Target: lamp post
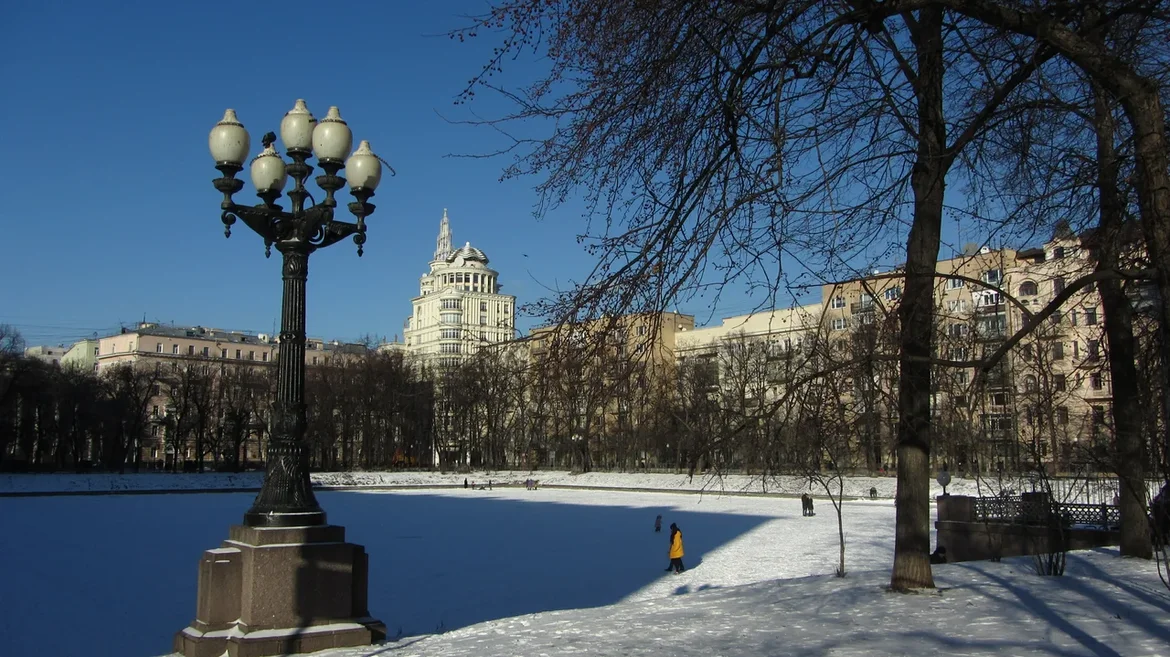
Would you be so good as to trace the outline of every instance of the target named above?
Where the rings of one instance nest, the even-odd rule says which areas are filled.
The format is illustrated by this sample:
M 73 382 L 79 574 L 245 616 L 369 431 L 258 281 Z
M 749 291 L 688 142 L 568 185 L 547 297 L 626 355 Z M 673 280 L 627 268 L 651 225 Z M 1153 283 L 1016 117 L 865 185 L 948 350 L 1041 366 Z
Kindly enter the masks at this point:
M 283 257 L 283 292 L 276 396 L 263 487 L 245 517 L 245 523 L 255 527 L 323 525 L 326 517 L 312 493 L 304 444 L 306 422 L 304 393 L 305 365 L 306 286 L 309 255 L 351 236 L 361 257 L 366 239 L 365 219 L 376 207 L 369 202 L 381 178 L 381 163 L 364 140 L 348 160 L 344 159 L 352 144 L 352 133 L 336 107 L 331 107 L 326 117 L 317 123 L 301 99 L 280 123 L 281 138 L 293 163 L 287 165 L 274 148 L 275 133 L 267 133 L 262 140 L 263 150 L 250 164 L 251 179 L 262 202 L 255 205 L 237 205 L 231 197 L 244 186 L 235 176 L 242 170 L 250 142 L 249 135 L 230 108 L 208 137 L 210 151 L 222 176 L 212 182 L 223 195 L 221 219 L 228 237 L 237 218 L 263 238 L 267 257 L 274 245 Z M 347 205 L 357 222 L 351 223 L 334 218 L 335 193 L 345 185 L 338 173 L 343 167 L 355 200 Z M 314 154 L 324 173 L 314 179 L 325 195 L 320 204 L 304 205 L 311 196 L 304 184 L 314 168 L 306 162 Z M 277 203 L 291 175 L 294 187 L 287 192 L 292 208 L 287 212 Z
M 943 497 L 947 496 L 946 488 L 951 481 L 951 476 L 948 470 L 948 465 L 944 463 L 941 470 L 937 476 L 936 480 L 943 488 Z
M 269 132 L 262 139 L 263 150 L 250 163 L 251 179 L 261 202 L 255 205 L 237 204 L 232 198 L 245 184 L 235 176 L 242 170 L 250 147 L 250 137 L 231 108 L 210 132 L 209 147 L 221 176 L 212 182 L 223 195 L 221 217 L 227 237 L 238 219 L 262 237 L 268 257 L 273 246 L 282 254 L 283 290 L 276 393 L 271 414 L 263 484 L 241 525 L 233 525 L 223 546 L 205 552 L 201 561 L 195 621 L 175 635 L 174 650 L 188 657 L 217 656 L 223 654 L 274 655 L 371 644 L 385 637 L 385 625 L 368 614 L 368 558 L 362 546 L 345 542 L 344 527 L 329 524 L 311 489 L 306 447 L 305 368 L 306 287 L 309 255 L 351 236 L 361 257 L 366 233 L 365 219 L 376 209 L 369 202 L 381 178 L 381 162 L 364 140 L 346 160 L 353 134 L 334 106 L 319 123 L 300 99 L 280 122 L 280 138 L 292 163 L 286 163 L 275 149 L 276 134 Z M 335 219 L 335 194 L 348 182 L 354 201 L 347 205 L 356 222 Z M 324 195 L 319 204 L 304 185 L 314 169 L 307 162 L 313 156 L 324 173 L 314 179 Z M 277 204 L 291 175 L 293 186 L 287 193 L 291 207 L 287 210 Z

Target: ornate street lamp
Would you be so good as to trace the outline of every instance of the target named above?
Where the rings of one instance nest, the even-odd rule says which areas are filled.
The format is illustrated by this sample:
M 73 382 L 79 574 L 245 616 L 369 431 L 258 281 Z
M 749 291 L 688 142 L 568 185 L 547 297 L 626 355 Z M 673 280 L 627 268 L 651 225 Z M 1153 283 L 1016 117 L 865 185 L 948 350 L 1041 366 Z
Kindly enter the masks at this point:
M 306 283 L 310 253 L 352 236 L 360 257 L 366 240 L 365 218 L 376 210 L 370 202 L 381 177 L 381 162 L 364 140 L 348 159 L 344 159 L 352 144 L 352 133 L 336 107 L 331 107 L 326 116 L 318 123 L 300 99 L 280 123 L 280 135 L 292 163 L 286 164 L 274 148 L 275 133 L 264 135 L 262 152 L 250 162 L 251 179 L 262 202 L 253 206 L 236 204 L 231 197 L 243 188 L 243 181 L 236 179 L 249 149 L 250 137 L 230 108 L 209 136 L 210 151 L 223 177 L 213 180 L 216 189 L 224 194 L 221 217 L 227 237 L 238 218 L 264 239 L 266 258 L 274 245 L 283 257 L 283 293 L 277 390 L 262 488 L 244 521 L 252 527 L 324 525 L 326 517 L 312 491 L 304 439 L 306 425 L 305 396 Z M 337 174 L 344 167 L 354 201 L 347 206 L 356 219 L 354 223 L 337 220 L 335 194 L 345 183 Z M 310 195 L 304 184 L 314 169 L 306 161 L 314 155 L 324 173 L 314 180 L 326 194 L 321 203 L 305 207 Z M 287 212 L 277 203 L 291 175 L 294 187 L 287 192 L 292 207 Z
M 262 139 L 263 151 L 250 162 L 250 175 L 261 204 L 240 206 L 232 198 L 244 185 L 236 176 L 243 168 L 250 146 L 250 136 L 230 108 L 211 132 L 208 147 L 222 176 L 212 182 L 223 195 L 221 217 L 227 237 L 238 219 L 263 238 L 266 257 L 274 246 L 282 255 L 283 292 L 276 396 L 270 423 L 263 485 L 242 525 L 233 525 L 223 546 L 206 551 L 200 563 L 195 621 L 175 635 L 174 650 L 188 657 L 225 654 L 274 655 L 371 644 L 385 637 L 385 625 L 368 614 L 368 558 L 362 546 L 346 542 L 344 527 L 329 524 L 312 491 L 304 439 L 306 428 L 305 389 L 306 285 L 310 254 L 351 236 L 361 256 L 366 232 L 365 218 L 376 209 L 369 202 L 381 178 L 381 162 L 365 141 L 347 158 L 353 135 L 335 107 L 318 123 L 300 99 L 280 123 L 280 135 L 291 163 L 287 163 L 275 150 L 276 135 L 268 132 Z M 352 223 L 335 219 L 335 194 L 348 182 L 354 201 L 347 206 L 357 221 Z M 324 173 L 314 179 L 326 195 L 318 204 L 304 185 L 314 169 L 307 162 L 313 155 Z M 291 176 L 288 211 L 277 204 Z

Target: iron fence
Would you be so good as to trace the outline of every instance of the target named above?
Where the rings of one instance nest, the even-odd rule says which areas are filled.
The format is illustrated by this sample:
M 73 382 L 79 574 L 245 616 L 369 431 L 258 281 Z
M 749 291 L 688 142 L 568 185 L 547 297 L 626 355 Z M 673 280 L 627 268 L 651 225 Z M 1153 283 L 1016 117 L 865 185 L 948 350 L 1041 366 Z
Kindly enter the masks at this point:
M 992 522 L 1022 524 L 1045 524 L 1054 518 L 1060 518 L 1065 526 L 1083 525 L 1107 528 L 1120 526 L 1120 512 L 1117 506 L 1103 502 L 1095 504 L 1060 502 L 1052 502 L 1044 496 L 1026 497 L 1016 496 L 976 497 L 974 506 L 975 520 L 979 522 Z

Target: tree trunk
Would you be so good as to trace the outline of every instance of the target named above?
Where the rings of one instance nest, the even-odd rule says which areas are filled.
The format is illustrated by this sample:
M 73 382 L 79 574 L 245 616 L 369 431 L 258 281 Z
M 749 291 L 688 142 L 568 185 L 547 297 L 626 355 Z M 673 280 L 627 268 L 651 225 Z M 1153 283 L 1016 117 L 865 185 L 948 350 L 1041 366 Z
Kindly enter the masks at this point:
M 1136 353 L 1131 307 L 1119 279 L 1106 279 L 1099 284 L 1108 348 L 1113 403 L 1112 408 L 1114 431 L 1114 467 L 1120 482 L 1120 502 L 1121 525 L 1120 550 L 1122 555 L 1149 559 L 1153 556 L 1146 510 L 1145 463 L 1143 440 L 1141 434 L 1137 367 L 1135 363 Z M 1098 237 L 1097 269 L 1103 271 L 1119 268 L 1124 244 L 1123 225 L 1123 201 L 1117 187 L 1118 163 L 1114 143 L 1115 128 L 1111 105 L 1103 89 L 1094 83 L 1094 119 L 1097 141 L 1098 183 L 1100 214 Z
M 943 115 L 943 71 L 942 8 L 929 7 L 919 12 L 917 22 L 907 19 L 917 53 L 918 75 L 914 83 L 918 112 L 918 153 L 910 180 L 914 195 L 914 213 L 907 243 L 905 288 L 899 310 L 901 324 L 900 345 L 899 409 L 897 447 L 896 534 L 891 588 L 898 590 L 935 587 L 929 561 L 930 545 L 929 455 L 930 449 L 930 365 L 933 337 L 933 289 L 940 239 L 946 172 L 942 158 L 946 145 L 946 128 Z

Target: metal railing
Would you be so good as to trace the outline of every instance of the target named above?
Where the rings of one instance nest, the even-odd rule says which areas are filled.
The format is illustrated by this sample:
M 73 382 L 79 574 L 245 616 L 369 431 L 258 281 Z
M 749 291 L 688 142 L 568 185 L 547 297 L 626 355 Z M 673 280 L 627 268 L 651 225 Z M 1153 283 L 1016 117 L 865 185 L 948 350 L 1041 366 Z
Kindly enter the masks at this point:
M 1044 496 L 1029 497 L 1011 496 L 975 498 L 974 513 L 976 522 L 991 522 L 1021 524 L 1047 524 L 1052 518 L 1060 518 L 1063 526 L 1085 525 L 1106 528 L 1116 527 L 1120 525 L 1120 512 L 1117 506 L 1105 503 L 1091 504 L 1054 502 Z

